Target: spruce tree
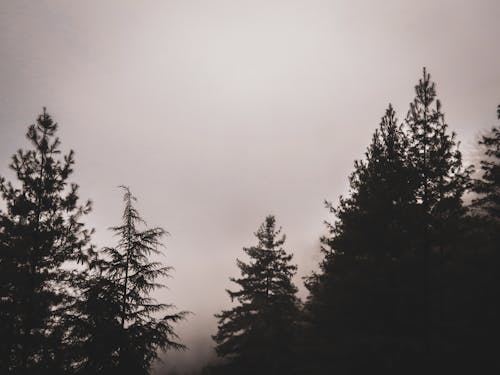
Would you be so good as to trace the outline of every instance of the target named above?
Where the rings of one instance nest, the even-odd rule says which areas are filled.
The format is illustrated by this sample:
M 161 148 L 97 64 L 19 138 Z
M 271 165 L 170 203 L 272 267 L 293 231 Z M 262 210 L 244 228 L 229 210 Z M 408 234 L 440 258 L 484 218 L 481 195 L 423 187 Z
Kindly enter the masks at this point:
M 139 226 L 145 223 L 133 203 L 136 199 L 127 187 L 122 187 L 124 191 L 124 201 L 125 205 L 121 225 L 111 228 L 118 238 L 118 245 L 104 249 L 104 256 L 93 266 L 96 271 L 86 289 L 86 298 L 84 302 L 84 308 L 89 318 L 89 333 L 84 346 L 87 358 L 82 367 L 82 372 L 86 374 L 96 373 L 107 374 L 148 374 L 152 363 L 158 356 L 158 350 L 181 349 L 186 348 L 177 341 L 178 337 L 174 331 L 173 324 L 184 318 L 187 312 L 164 314 L 174 306 L 159 302 L 150 295 L 152 291 L 164 286 L 156 281 L 160 277 L 168 277 L 171 267 L 164 266 L 159 262 L 149 260 L 150 255 L 160 255 L 161 239 L 167 232 L 161 227 L 148 228 L 141 230 Z
M 242 249 L 249 258 L 248 263 L 237 259 L 237 265 L 241 272 L 241 278 L 231 278 L 230 280 L 238 285 L 239 289 L 228 293 L 232 301 L 236 300 L 239 304 L 216 315 L 218 319 L 218 332 L 213 337 L 217 344 L 216 351 L 219 356 L 228 360 L 228 368 L 239 373 L 257 374 L 281 374 L 287 371 L 293 362 L 292 349 L 299 302 L 296 296 L 297 290 L 292 281 L 293 276 L 298 268 L 290 263 L 293 255 L 286 252 L 282 247 L 285 241 L 285 236 L 281 234 L 281 228 L 276 228 L 275 216 L 268 216 L 255 234 L 258 240 L 258 245 Z
M 91 232 L 85 228 L 81 217 L 90 211 L 90 202 L 79 204 L 78 185 L 69 182 L 74 162 L 73 150 L 61 157 L 60 142 L 56 135 L 58 126 L 44 109 L 35 124 L 28 127 L 27 137 L 33 148 L 26 150 L 20 149 L 12 158 L 10 167 L 15 173 L 17 183 L 6 182 L 5 178 L 0 178 L 0 191 L 5 208 L 0 214 L 0 256 L 1 322 L 2 344 L 1 363 L 2 373 L 29 374 L 56 374 L 70 372 L 74 363 L 71 356 L 72 338 L 72 321 L 74 297 L 74 281 L 81 277 L 81 272 L 70 265 L 85 259 L 90 248 L 89 241 Z

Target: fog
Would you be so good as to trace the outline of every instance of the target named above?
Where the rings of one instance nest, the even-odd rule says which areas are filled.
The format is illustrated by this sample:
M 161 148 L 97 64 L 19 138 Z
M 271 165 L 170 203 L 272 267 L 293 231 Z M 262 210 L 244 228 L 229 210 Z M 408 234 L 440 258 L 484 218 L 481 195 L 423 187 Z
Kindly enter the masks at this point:
M 138 207 L 149 224 L 162 226 L 172 234 L 165 241 L 167 247 L 162 261 L 176 269 L 166 282 L 169 288 L 156 293 L 158 299 L 194 313 L 176 329 L 190 351 L 166 354 L 165 364 L 183 370 L 190 370 L 213 357 L 211 335 L 217 330 L 214 314 L 231 305 L 225 289 L 231 287 L 228 277 L 238 275 L 235 259 L 242 256 L 242 247 L 254 244 L 253 233 L 268 214 L 274 214 L 287 236 L 286 248 L 294 253 L 299 269 L 296 279 L 302 299 L 307 295 L 301 279 L 315 269 L 320 260 L 319 239 L 324 230 L 323 220 L 330 218 L 322 200 L 335 200 L 347 191 L 347 177 L 356 159 L 361 157 L 389 101 L 403 120 L 423 66 L 427 67 L 436 83 L 449 126 L 456 131 L 466 155 L 473 155 L 478 134 L 495 123 L 495 108 L 500 102 L 499 1 L 469 1 L 272 1 L 118 1 L 3 1 L 0 6 L 0 175 L 12 176 L 8 170 L 9 156 L 26 144 L 24 133 L 45 105 L 59 124 L 63 149 L 76 151 L 75 181 L 80 185 L 80 197 L 94 202 L 88 224 L 96 229 L 94 243 L 99 246 L 113 244 L 107 228 L 120 222 L 122 200 L 118 185 L 127 184 L 138 198 Z

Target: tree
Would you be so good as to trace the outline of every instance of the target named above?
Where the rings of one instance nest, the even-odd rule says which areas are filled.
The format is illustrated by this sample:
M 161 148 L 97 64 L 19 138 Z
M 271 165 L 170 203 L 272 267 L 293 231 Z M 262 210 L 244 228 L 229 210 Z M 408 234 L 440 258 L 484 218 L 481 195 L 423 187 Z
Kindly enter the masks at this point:
M 454 373 L 470 373 L 482 368 L 500 372 L 500 361 L 496 353 L 498 334 L 498 317 L 500 313 L 500 279 L 499 275 L 500 261 L 500 129 L 498 125 L 480 140 L 479 145 L 483 152 L 480 174 L 471 187 L 475 198 L 468 208 L 468 215 L 462 225 L 458 249 L 452 263 L 453 267 L 450 273 L 454 286 L 449 297 L 453 314 L 452 327 L 454 338 L 453 356 L 461 358 Z
M 463 169 L 462 158 L 454 132 L 450 133 L 441 108 L 441 104 L 437 97 L 435 83 L 431 81 L 430 75 L 424 67 L 423 76 L 415 87 L 416 96 L 412 102 L 405 122 L 409 138 L 409 156 L 413 173 L 412 183 L 416 189 L 416 202 L 419 206 L 417 234 L 415 246 L 419 249 L 422 263 L 422 281 L 421 328 L 423 335 L 423 345 L 427 357 L 432 356 L 433 346 L 443 347 L 445 339 L 445 314 L 446 278 L 445 273 L 447 257 L 456 245 L 460 224 L 465 212 L 462 202 L 462 197 L 469 185 L 470 169 Z
M 170 267 L 165 267 L 161 263 L 149 260 L 149 256 L 160 254 L 161 239 L 166 233 L 164 229 L 157 227 L 141 230 L 138 226 L 145 223 L 132 203 L 137 200 L 131 193 L 128 187 L 123 187 L 125 207 L 122 218 L 122 224 L 111 229 L 119 239 L 117 246 L 104 249 L 105 258 L 98 260 L 94 267 L 97 271 L 87 285 L 84 308 L 89 318 L 89 333 L 85 345 L 87 359 L 81 368 L 84 374 L 148 374 L 152 363 L 158 356 L 158 350 L 185 349 L 184 345 L 180 344 L 172 325 L 185 317 L 186 312 L 167 314 L 159 318 L 156 316 L 174 306 L 158 302 L 150 296 L 151 292 L 163 286 L 157 282 L 157 278 L 169 276 Z
M 397 121 L 394 109 L 389 105 L 365 155 L 365 160 L 355 161 L 354 170 L 349 179 L 350 189 L 348 197 L 341 197 L 337 208 L 327 201 L 327 206 L 337 219 L 334 224 L 327 223 L 328 233 L 321 239 L 324 258 L 320 266 L 320 271 L 307 278 L 306 285 L 310 292 L 305 308 L 306 320 L 309 326 L 305 349 L 309 351 L 310 373 L 330 373 L 335 370 L 344 373 L 362 373 L 375 370 L 388 373 L 402 369 L 414 345 L 415 327 L 411 323 L 414 316 L 413 301 L 416 292 L 411 278 L 415 272 L 413 250 L 408 241 L 414 228 L 415 195 L 408 155 L 409 140 Z
M 482 147 L 484 151 L 484 158 L 481 162 L 481 178 L 475 181 L 474 189 L 478 196 L 473 205 L 482 209 L 483 213 L 493 220 L 500 221 L 500 126 L 498 125 L 493 127 L 488 135 L 483 136 L 479 143 Z M 497 111 L 498 117 L 500 120 L 500 104 Z
M 238 285 L 239 289 L 235 291 L 227 291 L 232 301 L 236 300 L 239 304 L 216 315 L 218 319 L 218 333 L 212 337 L 217 342 L 216 351 L 219 356 L 228 360 L 230 369 L 239 373 L 260 374 L 282 374 L 291 366 L 294 330 L 298 312 L 299 302 L 296 296 L 297 290 L 291 279 L 298 268 L 290 263 L 293 255 L 286 252 L 282 247 L 285 241 L 285 236 L 281 235 L 281 228 L 277 230 L 274 216 L 268 216 L 255 234 L 258 240 L 258 245 L 242 249 L 249 256 L 249 262 L 237 261 L 237 265 L 241 272 L 241 278 L 231 278 L 230 280 Z
M 78 197 L 78 185 L 68 182 L 74 163 L 73 150 L 61 157 L 60 142 L 56 134 L 58 126 L 44 108 L 43 113 L 39 115 L 35 124 L 28 127 L 27 137 L 33 147 L 28 150 L 19 150 L 12 158 L 10 168 L 14 171 L 18 181 L 17 185 L 0 178 L 0 192 L 6 208 L 0 212 L 0 286 L 2 293 L 0 314 L 2 341 L 1 366 L 3 373 L 30 374 L 52 374 L 65 373 L 71 369 L 72 363 L 71 353 L 72 307 L 74 296 L 74 281 L 80 278 L 80 271 L 70 265 L 84 260 L 91 248 L 89 242 L 91 233 L 80 220 L 91 210 L 90 201 L 80 205 Z
M 87 277 L 81 280 L 80 284 L 81 296 L 76 300 L 77 322 L 74 336 L 79 345 L 79 360 L 76 373 L 80 375 L 112 375 L 118 373 L 118 357 L 120 344 L 123 333 L 120 318 L 122 310 L 121 304 L 122 300 L 122 290 L 105 272 L 109 265 L 106 260 L 98 258 L 98 253 L 93 258 L 89 259 Z

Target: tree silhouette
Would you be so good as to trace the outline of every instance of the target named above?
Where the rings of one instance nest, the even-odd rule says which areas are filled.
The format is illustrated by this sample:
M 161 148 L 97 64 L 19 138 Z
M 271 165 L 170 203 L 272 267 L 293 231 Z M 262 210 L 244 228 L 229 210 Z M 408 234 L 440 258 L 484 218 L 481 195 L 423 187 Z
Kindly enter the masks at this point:
M 120 344 L 124 334 L 120 319 L 122 310 L 121 306 L 122 298 L 121 290 L 114 280 L 109 277 L 106 272 L 109 268 L 109 261 L 99 258 L 97 253 L 93 258 L 89 259 L 87 277 L 80 282 L 79 288 L 82 292 L 76 303 L 76 309 L 78 313 L 74 335 L 74 339 L 78 344 L 79 361 L 75 371 L 77 375 L 105 374 L 110 375 L 117 374 L 119 369 L 118 357 Z
M 128 187 L 122 187 L 124 191 L 124 201 L 125 205 L 121 225 L 111 228 L 118 238 L 117 247 L 106 248 L 104 252 L 108 261 L 101 261 L 99 267 L 102 271 L 102 275 L 94 280 L 98 283 L 88 288 L 89 298 L 87 302 L 91 307 L 94 300 L 102 301 L 91 314 L 97 335 L 104 333 L 98 328 L 103 325 L 112 332 L 117 332 L 117 341 L 107 341 L 107 346 L 112 352 L 105 355 L 103 364 L 98 365 L 103 369 L 110 367 L 109 362 L 113 362 L 119 374 L 148 374 L 152 361 L 158 357 L 158 350 L 183 349 L 184 345 L 178 342 L 172 324 L 184 318 L 187 312 L 167 314 L 157 319 L 157 315 L 174 306 L 158 302 L 149 295 L 154 290 L 163 286 L 155 280 L 159 277 L 167 277 L 171 268 L 163 266 L 158 262 L 148 260 L 150 256 L 160 254 L 161 239 L 166 233 L 164 229 L 157 227 L 140 230 L 138 225 L 144 222 L 133 204 L 136 199 L 131 193 Z M 98 337 L 93 337 L 92 342 L 99 346 Z M 97 365 L 89 362 L 90 368 Z M 103 312 L 104 321 L 100 321 Z
M 296 296 L 297 289 L 292 282 L 292 278 L 296 271 L 296 266 L 290 264 L 293 254 L 287 254 L 282 247 L 285 241 L 285 235 L 280 235 L 281 229 L 276 229 L 275 216 L 268 216 L 255 234 L 258 240 L 258 245 L 243 249 L 251 260 L 247 263 L 237 259 L 237 265 L 241 272 L 241 278 L 229 279 L 241 288 L 235 291 L 227 291 L 232 300 L 236 300 L 238 305 L 217 315 L 218 321 L 218 333 L 213 337 L 217 344 L 216 349 L 218 355 L 229 360 L 229 368 L 240 373 L 257 374 L 283 374 L 290 366 L 294 336 L 294 327 L 298 312 L 298 300 Z
M 361 373 L 372 370 L 391 372 L 405 361 L 414 345 L 415 327 L 411 323 L 415 315 L 413 303 L 415 291 L 411 276 L 415 273 L 412 248 L 408 241 L 414 225 L 415 192 L 410 182 L 412 176 L 407 153 L 409 140 L 398 123 L 393 109 L 390 105 L 384 115 L 363 160 L 355 161 L 355 168 L 349 179 L 350 191 L 348 197 L 341 197 L 337 208 L 327 201 L 327 206 L 336 217 L 335 224 L 326 224 L 330 233 L 322 238 L 323 261 L 320 265 L 320 273 L 315 273 L 305 281 L 310 292 L 305 311 L 310 330 L 306 348 L 312 368 L 308 371 L 316 373 L 329 373 L 334 370 L 349 373 Z M 363 361 L 356 361 L 355 357 L 362 357 Z
M 479 177 L 471 187 L 475 197 L 469 207 L 469 214 L 462 224 L 457 255 L 456 253 L 453 259 L 450 275 L 450 299 L 451 305 L 449 311 L 453 313 L 449 330 L 452 335 L 453 361 L 457 363 L 457 369 L 453 369 L 455 373 L 462 373 L 500 371 L 500 361 L 496 353 L 498 334 L 498 317 L 500 313 L 500 279 L 498 270 L 500 266 L 500 221 L 499 217 L 500 199 L 500 128 L 497 124 L 478 144 L 484 153 Z
M 462 168 L 462 157 L 455 140 L 456 136 L 454 132 L 449 132 L 441 108 L 441 104 L 437 97 L 435 83 L 431 81 L 430 75 L 424 67 L 423 76 L 415 87 L 416 96 L 410 106 L 406 121 L 410 141 L 409 152 L 414 178 L 412 182 L 416 188 L 416 201 L 420 208 L 418 229 L 420 233 L 417 245 L 421 254 L 423 283 L 422 323 L 423 343 L 427 355 L 431 354 L 431 341 L 442 341 L 444 316 L 446 250 L 451 251 L 454 245 L 453 238 L 457 238 L 460 220 L 465 213 L 462 203 L 462 197 L 469 185 L 470 170 Z M 437 310 L 430 306 L 436 300 Z M 432 268 L 437 262 L 437 274 Z M 441 337 L 435 337 L 438 332 Z M 431 292 L 431 283 L 434 284 Z
M 74 297 L 74 282 L 80 278 L 80 271 L 70 266 L 70 262 L 81 262 L 90 250 L 89 241 L 91 232 L 87 230 L 81 220 L 90 210 L 90 202 L 80 205 L 78 201 L 78 185 L 68 182 L 74 162 L 73 150 L 61 157 L 60 142 L 56 135 L 58 126 L 44 109 L 35 124 L 28 127 L 27 137 L 33 147 L 28 150 L 20 150 L 12 157 L 11 168 L 15 173 L 18 181 L 17 185 L 1 179 L 0 190 L 6 209 L 0 213 L 0 280 L 2 295 L 0 312 L 2 340 L 1 366 L 3 373 L 30 374 L 49 374 L 67 373 L 73 364 L 70 355 L 72 321 L 71 307 Z
M 492 220 L 500 220 L 500 126 L 498 125 L 492 128 L 489 134 L 483 137 L 479 143 L 484 150 L 484 158 L 481 162 L 481 178 L 475 181 L 474 191 L 480 196 L 475 200 L 474 205 L 481 208 Z M 500 104 L 497 111 L 498 118 L 500 119 Z
M 322 239 L 324 258 L 320 272 L 307 279 L 306 285 L 311 293 L 306 306 L 306 319 L 311 325 L 311 362 L 327 368 L 324 373 L 334 370 L 349 373 L 362 373 L 374 370 L 393 373 L 429 370 L 430 363 L 440 363 L 439 356 L 452 338 L 449 334 L 445 314 L 445 287 L 446 259 L 457 249 L 458 237 L 465 211 L 461 199 L 469 184 L 469 169 L 464 169 L 454 132 L 449 134 L 434 85 L 425 69 L 416 87 L 416 95 L 403 125 L 398 125 L 393 109 L 389 107 L 365 155 L 365 160 L 356 162 L 354 171 L 350 178 L 350 190 L 348 198 L 341 197 L 338 207 L 328 206 L 337 219 L 334 224 L 328 226 L 329 234 Z M 406 368 L 408 363 L 416 363 L 411 369 Z M 359 355 L 364 361 L 352 360 Z

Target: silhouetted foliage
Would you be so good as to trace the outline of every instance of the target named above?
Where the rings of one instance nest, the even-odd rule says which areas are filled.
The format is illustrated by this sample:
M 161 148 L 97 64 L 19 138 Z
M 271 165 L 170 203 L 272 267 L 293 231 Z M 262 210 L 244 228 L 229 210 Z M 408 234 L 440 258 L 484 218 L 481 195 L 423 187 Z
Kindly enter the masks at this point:
M 415 88 L 416 96 L 410 107 L 406 120 L 410 141 L 409 154 L 415 179 L 416 193 L 416 202 L 419 206 L 416 245 L 422 261 L 422 280 L 423 298 L 421 312 L 421 327 L 425 352 L 422 361 L 427 363 L 428 368 L 444 358 L 448 340 L 447 333 L 445 311 L 446 285 L 446 262 L 456 246 L 461 221 L 465 212 L 462 202 L 462 197 L 469 185 L 470 169 L 464 170 L 462 166 L 462 157 L 455 139 L 455 132 L 449 133 L 436 92 L 435 85 L 424 67 L 423 76 Z
M 201 374 L 365 374 L 498 373 L 500 365 L 497 352 L 500 304 L 500 126 L 493 127 L 478 143 L 483 153 L 477 180 L 471 180 L 471 168 L 464 168 L 455 134 L 449 131 L 431 77 L 424 68 L 404 123 L 398 123 L 394 109 L 389 105 L 362 159 L 355 161 L 347 195 L 340 197 L 338 205 L 325 204 L 335 218 L 321 239 L 322 260 L 318 270 L 305 279 L 310 294 L 302 307 L 293 280 L 298 268 L 292 264 L 293 255 L 284 250 L 285 239 L 273 216 L 268 216 L 256 232 L 257 244 L 243 249 L 248 261 L 236 260 L 242 276 L 230 279 L 239 289 L 227 291 L 234 305 L 218 314 L 218 331 L 213 337 L 220 360 L 201 369 Z M 187 312 L 167 313 L 174 306 L 159 302 L 151 296 L 171 269 L 150 258 L 159 255 L 165 230 L 160 227 L 148 228 L 135 207 L 136 198 L 124 186 L 124 208 L 121 225 L 111 228 L 118 240 L 117 245 L 97 252 L 90 243 L 92 232 L 83 224 L 83 218 L 91 209 L 90 202 L 79 204 L 78 185 L 69 182 L 74 162 L 72 151 L 62 156 L 56 125 L 45 109 L 26 133 L 32 149 L 17 151 L 10 165 L 18 181 L 11 183 L 0 177 L 2 204 L 0 211 L 0 374 L 146 375 L 162 350 L 183 349 L 173 325 L 186 317 Z M 466 191 L 473 197 L 467 206 L 461 199 Z
M 268 216 L 255 234 L 258 240 L 258 245 L 243 249 L 250 259 L 247 263 L 237 259 L 237 265 L 241 272 L 241 278 L 231 278 L 241 289 L 234 291 L 227 291 L 232 301 L 235 300 L 239 303 L 231 309 L 216 315 L 218 319 L 218 333 L 213 337 L 217 344 L 216 349 L 218 355 L 229 360 L 225 370 L 231 373 L 266 374 L 281 374 L 291 367 L 293 360 L 292 351 L 295 331 L 294 327 L 297 317 L 299 304 L 296 294 L 297 290 L 291 280 L 296 271 L 297 266 L 290 264 L 293 254 L 287 254 L 282 247 L 285 241 L 285 236 L 280 234 L 282 230 L 276 228 L 274 216 Z
M 341 197 L 338 207 L 328 206 L 337 219 L 333 225 L 328 225 L 329 234 L 322 239 L 324 257 L 319 274 L 313 274 L 306 283 L 311 293 L 305 310 L 306 322 L 310 323 L 309 336 L 310 361 L 313 372 L 363 373 L 371 371 L 390 373 L 419 373 L 440 362 L 440 356 L 447 340 L 451 340 L 444 327 L 446 256 L 455 248 L 464 211 L 461 198 L 469 184 L 469 170 L 464 170 L 454 133 L 449 134 L 436 95 L 435 86 L 426 70 L 416 88 L 416 97 L 412 104 L 404 125 L 398 125 L 392 107 L 387 110 L 366 154 L 365 160 L 356 162 L 354 171 L 350 178 L 350 192 L 347 198 Z
M 27 137 L 33 147 L 28 150 L 19 150 L 12 158 L 11 169 L 15 172 L 18 184 L 8 182 L 1 178 L 0 191 L 6 206 L 5 211 L 0 212 L 0 264 L 1 306 L 0 310 L 1 332 L 1 373 L 30 374 L 60 374 L 70 372 L 73 364 L 72 352 L 73 308 L 75 292 L 75 282 L 81 278 L 80 271 L 72 268 L 70 264 L 84 260 L 88 254 L 90 233 L 82 222 L 82 216 L 90 211 L 90 202 L 80 205 L 78 201 L 78 185 L 68 182 L 74 162 L 73 150 L 61 157 L 60 142 L 56 136 L 57 126 L 45 109 L 34 124 L 28 127 Z
M 484 160 L 481 161 L 481 178 L 475 181 L 474 191 L 480 196 L 475 200 L 474 205 L 482 209 L 487 216 L 492 219 L 500 220 L 500 126 L 493 127 L 488 135 L 482 137 L 480 144 L 484 150 Z M 500 118 L 500 104 L 497 112 L 499 120 Z
M 337 220 L 333 225 L 327 224 L 330 234 L 322 238 L 322 250 L 325 256 L 319 274 L 313 274 L 306 282 L 310 294 L 306 307 L 306 318 L 311 327 L 310 337 L 306 341 L 313 373 L 329 373 L 334 370 L 343 373 L 362 373 L 375 368 L 388 371 L 395 367 L 415 345 L 415 328 L 413 322 L 416 318 L 415 305 L 416 293 L 411 277 L 415 275 L 415 267 L 412 257 L 414 252 L 409 242 L 414 226 L 414 212 L 416 208 L 408 150 L 409 140 L 398 123 L 393 108 L 389 106 L 375 134 L 363 160 L 355 162 L 355 169 L 350 178 L 350 192 L 348 197 L 341 197 L 337 209 L 330 203 L 326 204 Z M 360 362 L 356 357 L 363 358 Z
M 123 187 L 125 207 L 121 225 L 111 228 L 119 239 L 116 247 L 104 249 L 106 259 L 101 260 L 96 264 L 99 274 L 93 277 L 86 290 L 85 308 L 89 317 L 89 336 L 86 344 L 87 360 L 82 370 L 86 373 L 148 374 L 152 361 L 158 357 L 158 350 L 184 349 L 183 345 L 178 342 L 172 324 L 184 318 L 187 312 L 167 314 L 158 318 L 157 315 L 174 306 L 158 302 L 149 295 L 154 290 L 163 286 L 156 281 L 158 277 L 167 277 L 171 268 L 149 259 L 150 255 L 160 255 L 161 237 L 165 235 L 165 230 L 159 227 L 140 230 L 138 225 L 145 223 L 132 203 L 136 200 L 127 187 Z
M 85 375 L 96 374 L 114 374 L 118 372 L 118 357 L 120 341 L 123 333 L 120 319 L 122 295 L 121 291 L 114 281 L 107 276 L 106 271 L 109 266 L 106 261 L 99 259 L 97 256 L 88 263 L 89 269 L 87 278 L 81 282 L 80 288 L 83 292 L 77 303 L 78 319 L 77 330 L 75 330 L 75 338 L 79 343 L 80 360 L 77 367 L 77 374 Z
M 454 255 L 450 274 L 449 313 L 452 317 L 448 330 L 455 340 L 447 345 L 453 349 L 449 356 L 450 362 L 458 364 L 455 373 L 488 372 L 500 372 L 500 360 L 496 352 L 499 328 L 498 317 L 500 313 L 500 272 L 500 222 L 499 218 L 500 186 L 500 133 L 498 124 L 490 133 L 482 138 L 478 145 L 484 152 L 479 179 L 474 181 L 473 190 L 475 197 L 469 207 L 469 216 L 462 224 L 458 247 L 459 251 Z

